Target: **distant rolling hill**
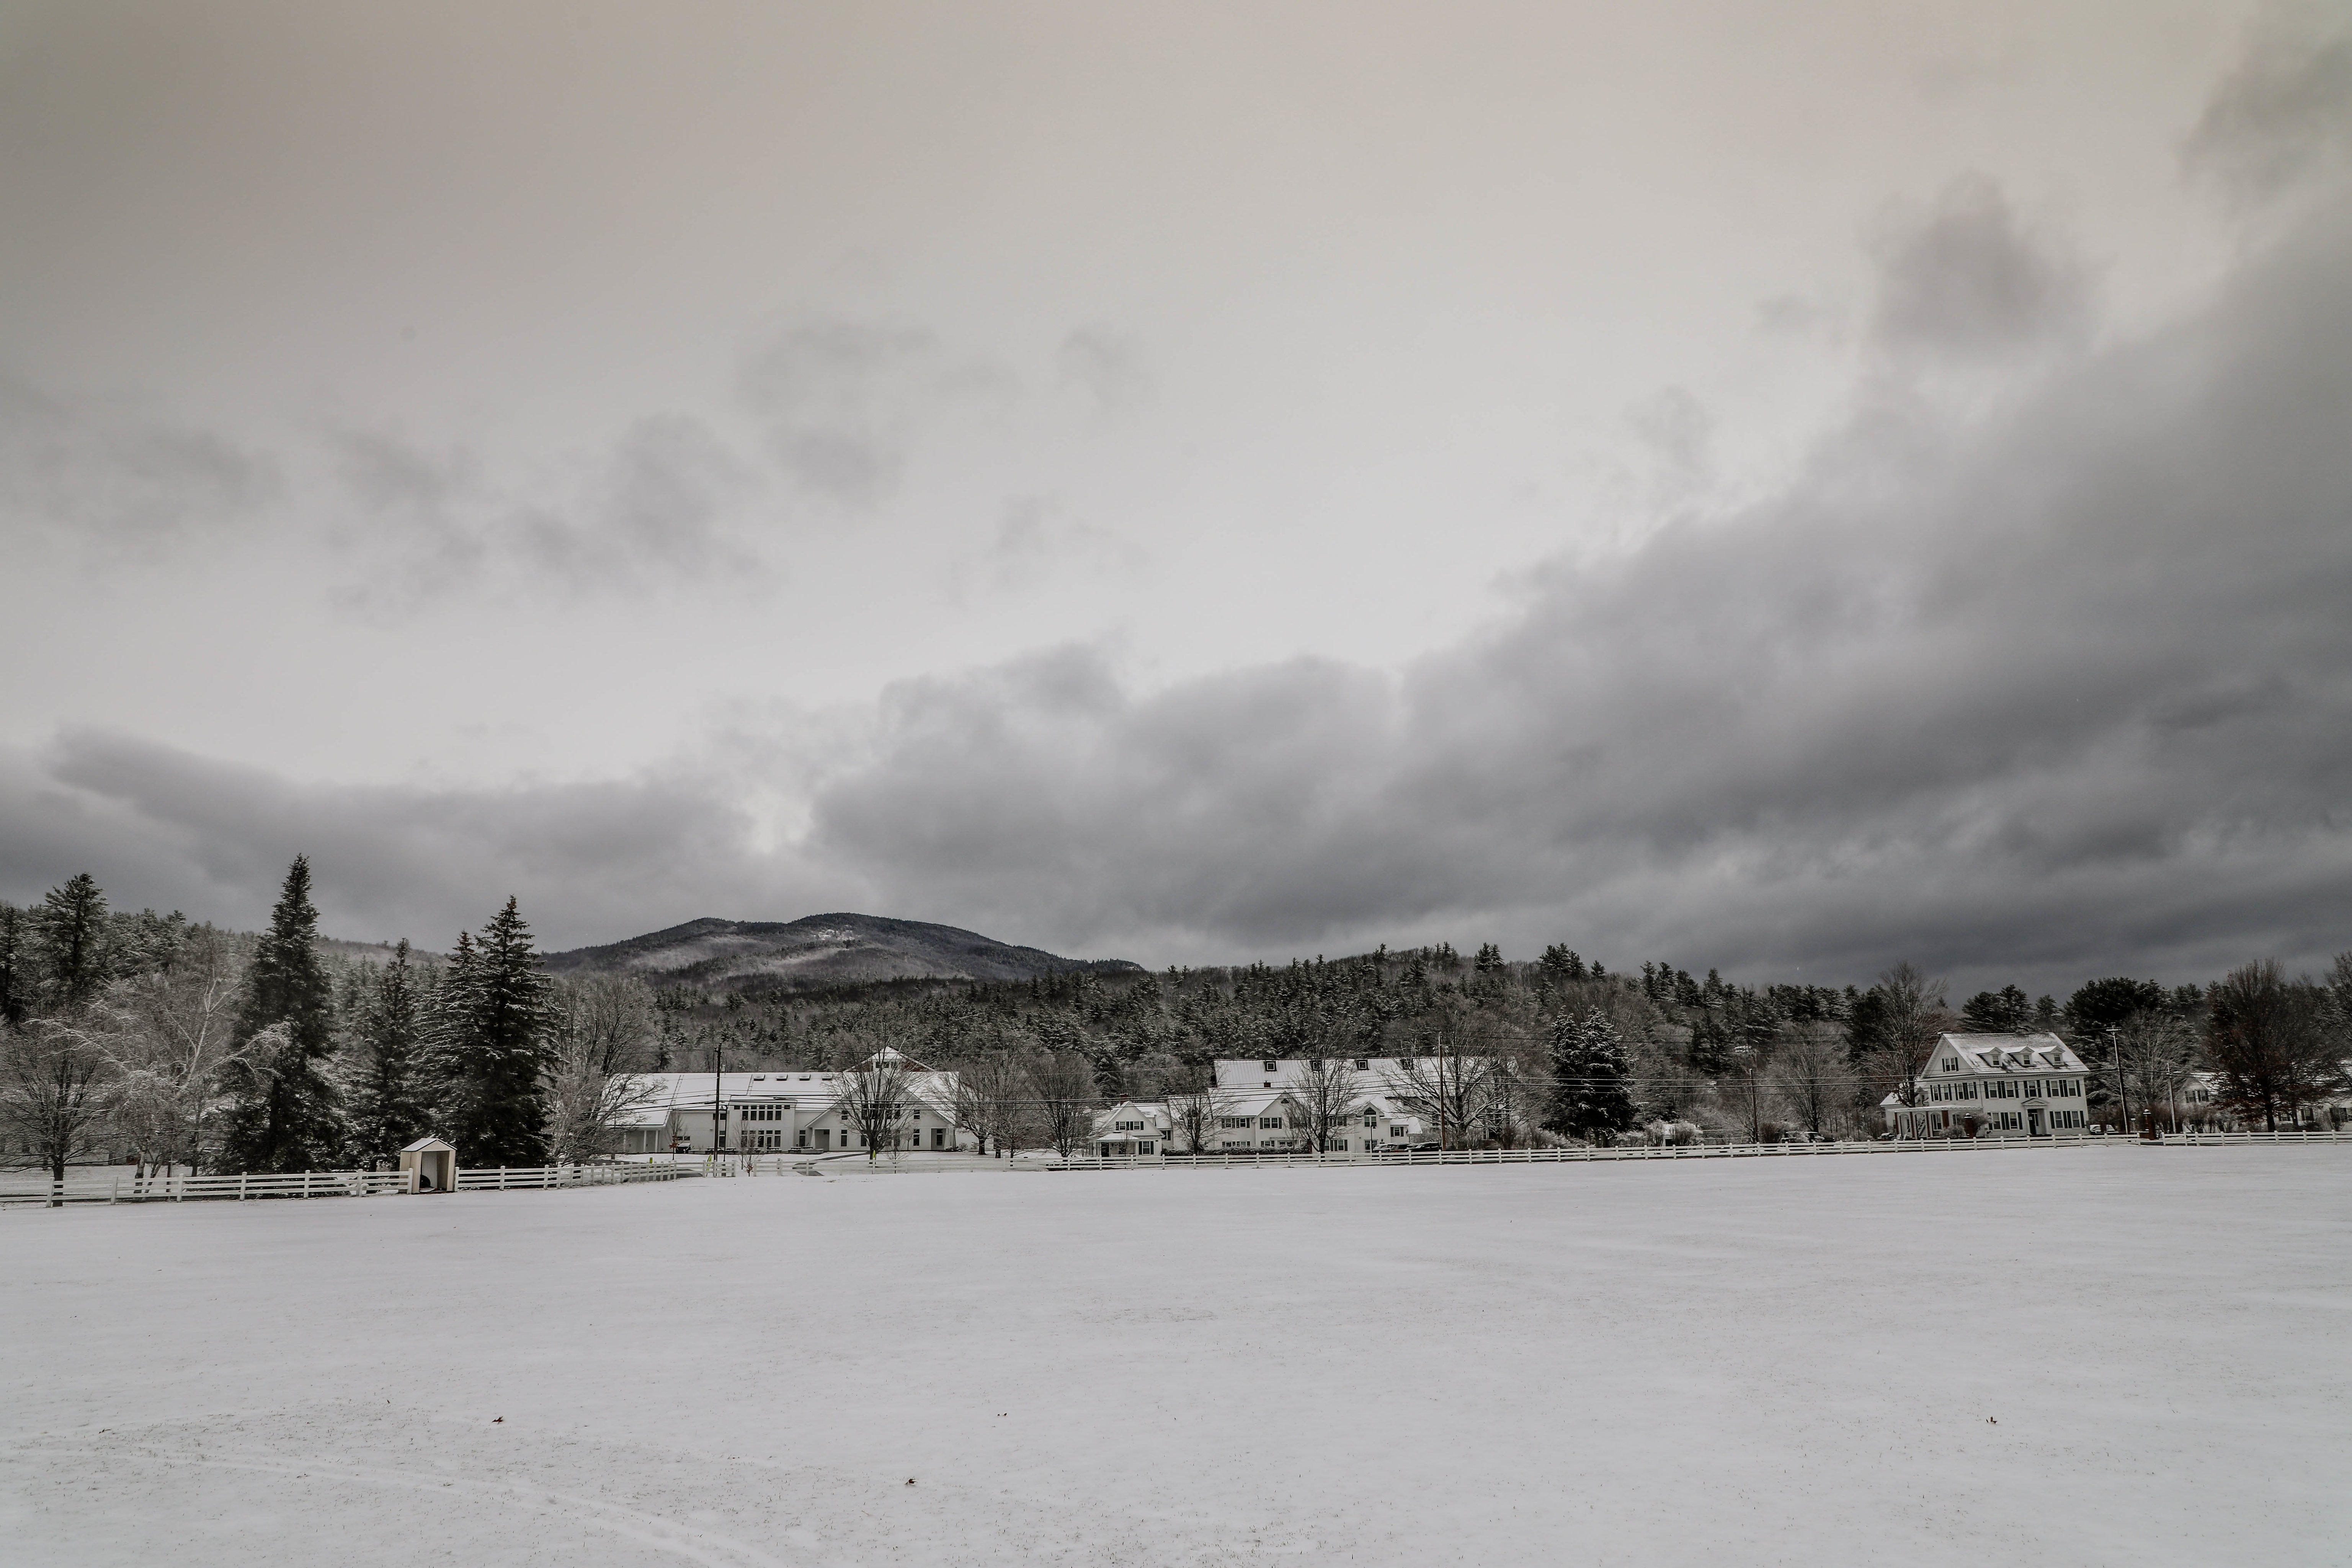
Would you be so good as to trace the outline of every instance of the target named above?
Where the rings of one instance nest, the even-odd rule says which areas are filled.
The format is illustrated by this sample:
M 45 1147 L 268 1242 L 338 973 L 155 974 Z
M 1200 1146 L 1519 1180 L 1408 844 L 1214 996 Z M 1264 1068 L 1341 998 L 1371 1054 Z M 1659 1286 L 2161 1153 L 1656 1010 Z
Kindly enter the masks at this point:
M 1019 980 L 1071 973 L 1137 973 L 1139 966 L 1123 960 L 1072 960 L 1034 948 L 1010 945 L 960 928 L 851 913 L 827 913 L 788 922 L 741 921 L 707 918 L 612 944 L 546 954 L 543 964 L 554 973 L 631 972 L 658 983 L 746 990 L 814 989 L 898 979 Z

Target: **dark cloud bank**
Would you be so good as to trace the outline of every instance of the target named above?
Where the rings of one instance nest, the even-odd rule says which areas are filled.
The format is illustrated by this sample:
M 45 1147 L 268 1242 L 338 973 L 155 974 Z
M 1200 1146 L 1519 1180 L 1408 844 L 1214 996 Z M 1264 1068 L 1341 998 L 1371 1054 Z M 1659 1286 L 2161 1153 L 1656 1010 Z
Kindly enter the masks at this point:
M 820 760 L 808 832 L 790 847 L 761 853 L 723 771 L 691 768 L 610 784 L 474 793 L 299 787 L 118 737 L 68 733 L 44 753 L 0 761 L 0 884 L 17 897 L 87 863 L 125 896 L 249 921 L 294 849 L 312 854 L 338 930 L 439 938 L 515 890 L 555 941 L 604 940 L 703 912 L 780 919 L 842 904 L 962 924 L 1066 951 L 1139 957 L 1276 954 L 1444 934 L 1527 950 L 1559 939 L 1618 963 L 1654 954 L 1740 973 L 1860 979 L 1902 956 L 1969 978 L 2015 974 L 2051 984 L 2119 970 L 2194 979 L 2260 952 L 2306 963 L 2352 942 L 2352 212 L 2330 206 L 2245 267 L 2194 320 L 2042 374 L 2032 395 L 1961 419 L 1932 393 L 1938 347 L 1980 331 L 2075 334 L 2083 307 L 2077 273 L 2031 248 L 1992 192 L 1967 186 L 1885 255 L 1884 365 L 1855 418 L 1780 499 L 1737 517 L 1674 526 L 1611 564 L 1536 571 L 1514 619 L 1395 676 L 1314 660 L 1244 670 L 1139 696 L 1097 652 L 1077 648 L 888 691 L 856 763 Z

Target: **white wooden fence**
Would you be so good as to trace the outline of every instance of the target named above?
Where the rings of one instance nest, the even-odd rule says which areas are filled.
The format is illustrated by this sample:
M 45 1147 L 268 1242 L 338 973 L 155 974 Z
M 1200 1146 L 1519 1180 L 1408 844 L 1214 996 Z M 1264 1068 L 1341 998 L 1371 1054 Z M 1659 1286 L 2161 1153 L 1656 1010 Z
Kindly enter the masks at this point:
M 683 1166 L 671 1160 L 644 1163 L 578 1164 L 535 1168 L 481 1168 L 458 1170 L 456 1185 L 459 1191 L 550 1188 L 674 1180 L 688 1174 L 700 1174 L 698 1167 Z
M 2158 1139 L 2146 1141 L 2168 1146 L 2221 1145 L 2255 1143 L 2352 1143 L 2352 1131 L 2280 1131 L 2180 1132 L 2168 1133 Z
M 1792 1158 L 1840 1154 L 1890 1154 L 2084 1147 L 2125 1147 L 2139 1141 L 2123 1136 L 2049 1136 L 2038 1138 L 1643 1145 L 1605 1148 L 1583 1146 L 1355 1154 L 1213 1154 L 1162 1157 L 1075 1157 L 1046 1163 L 1046 1170 L 1078 1171 L 1164 1168 L 1315 1165 L 1339 1167 L 1378 1167 L 1412 1165 L 1502 1164 L 1741 1158 Z M 2328 1135 L 2313 1135 L 2313 1141 L 2326 1141 Z
M 66 1204 L 200 1201 L 408 1194 L 416 1192 L 413 1173 L 349 1171 L 276 1174 L 161 1175 L 117 1178 L 107 1184 L 67 1183 L 0 1194 L 0 1206 L 52 1206 Z M 562 1165 L 552 1167 L 460 1169 L 456 1179 L 458 1190 L 526 1190 L 674 1180 L 699 1173 L 699 1167 L 664 1163 Z

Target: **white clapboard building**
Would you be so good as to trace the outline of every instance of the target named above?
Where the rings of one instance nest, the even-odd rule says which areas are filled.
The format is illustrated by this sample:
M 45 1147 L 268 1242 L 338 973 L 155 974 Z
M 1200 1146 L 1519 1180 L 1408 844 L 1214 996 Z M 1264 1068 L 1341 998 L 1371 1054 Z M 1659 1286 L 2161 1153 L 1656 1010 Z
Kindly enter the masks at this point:
M 1918 1077 L 1916 1101 L 1907 1106 L 1893 1096 L 1885 1108 L 1892 1131 L 1900 1138 L 1989 1137 L 2035 1137 L 2084 1132 L 2090 1124 L 2086 1100 L 2089 1068 L 2059 1037 L 2053 1035 L 1946 1035 L 1941 1036 L 1927 1066 Z
M 822 1152 L 865 1149 L 866 1141 L 843 1107 L 845 1074 L 822 1071 L 764 1071 L 749 1073 L 665 1072 L 632 1075 L 645 1093 L 644 1100 L 619 1119 L 620 1152 Z M 929 1070 L 886 1050 L 881 1057 L 906 1067 L 907 1100 L 894 1144 L 901 1150 L 948 1151 L 975 1147 L 975 1139 L 957 1130 L 952 1114 L 958 1075 Z
M 1104 1157 L 1149 1157 L 1168 1155 L 1304 1153 L 1313 1151 L 1308 1102 L 1303 1088 L 1310 1064 L 1297 1058 L 1219 1059 L 1213 1066 L 1213 1084 L 1187 1114 L 1181 1099 L 1124 1102 L 1096 1117 L 1095 1152 Z M 1411 1064 L 1398 1058 L 1340 1058 L 1325 1069 L 1341 1072 L 1346 1110 L 1330 1132 L 1325 1153 L 1356 1155 L 1412 1147 L 1433 1137 L 1430 1122 L 1411 1093 Z M 1196 1149 L 1190 1124 L 1205 1120 Z M 1434 1058 L 1421 1064 L 1427 1072 L 1440 1070 Z

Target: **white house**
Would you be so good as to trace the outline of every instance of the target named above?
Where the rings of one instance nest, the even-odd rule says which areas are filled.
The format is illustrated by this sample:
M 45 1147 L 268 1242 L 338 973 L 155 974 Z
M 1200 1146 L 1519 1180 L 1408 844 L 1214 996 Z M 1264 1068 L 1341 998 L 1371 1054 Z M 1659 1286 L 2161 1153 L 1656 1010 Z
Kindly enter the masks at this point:
M 1194 1149 L 1181 1100 L 1127 1102 L 1097 1117 L 1096 1139 L 1098 1154 L 1298 1153 L 1311 1151 L 1307 1106 L 1292 1089 L 1213 1089 L 1206 1098 L 1207 1122 L 1198 1149 Z M 1409 1147 L 1423 1139 L 1426 1124 L 1421 1116 L 1381 1093 L 1355 1092 L 1341 1123 L 1331 1129 L 1327 1153 L 1369 1154 L 1391 1148 Z
M 1095 1121 L 1095 1140 L 1097 1154 L 1104 1158 L 1160 1155 L 1169 1146 L 1171 1126 L 1169 1107 L 1163 1102 L 1139 1102 L 1129 1100 L 1097 1114 Z
M 1918 1075 L 1916 1102 L 1906 1106 L 1895 1100 L 1885 1107 L 1891 1127 L 1900 1138 L 1979 1137 L 2039 1137 L 2087 1131 L 2086 1095 L 2089 1068 L 2057 1035 L 1945 1035 L 1941 1036 L 1925 1069 Z
M 847 1073 L 788 1071 L 745 1073 L 673 1072 L 634 1075 L 635 1082 L 650 1091 L 644 1104 L 616 1123 L 625 1152 L 819 1152 L 866 1148 L 865 1136 L 841 1107 Z M 951 1111 L 958 1086 L 956 1073 L 927 1070 L 908 1062 L 908 1100 L 894 1142 L 898 1149 L 943 1152 L 975 1147 L 976 1139 L 957 1130 Z
M 1450 1081 L 1476 1081 L 1491 1074 L 1498 1064 L 1486 1057 L 1366 1058 L 1332 1058 L 1352 1076 L 1348 1152 L 1370 1152 L 1381 1148 L 1402 1148 L 1436 1139 L 1437 1119 L 1428 1091 Z M 1305 1058 L 1220 1058 L 1213 1064 L 1213 1081 L 1222 1092 L 1245 1099 L 1253 1089 L 1260 1094 L 1301 1089 L 1310 1071 Z M 1483 1115 L 1469 1113 L 1489 1125 L 1480 1130 L 1492 1136 L 1503 1132 L 1498 1110 Z M 1263 1135 L 1265 1116 L 1291 1116 L 1279 1109 L 1259 1112 Z M 1335 1134 L 1333 1152 L 1339 1152 L 1340 1137 Z M 1293 1132 L 1297 1147 L 1304 1149 L 1305 1142 Z M 1454 1128 L 1451 1136 L 1461 1139 L 1463 1131 Z

